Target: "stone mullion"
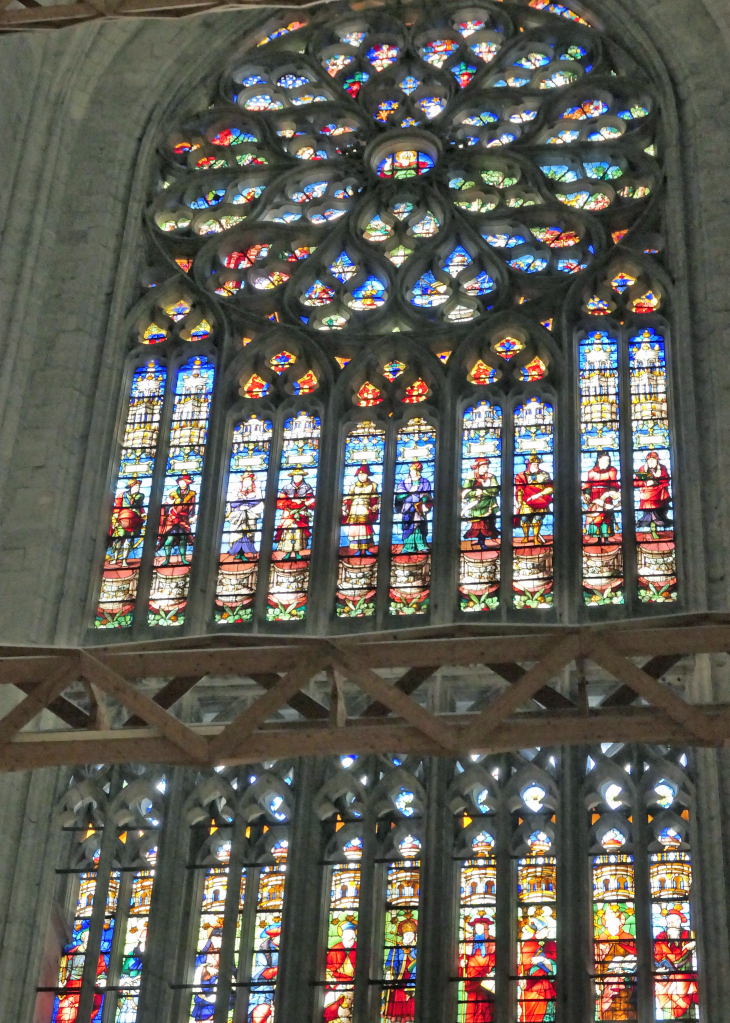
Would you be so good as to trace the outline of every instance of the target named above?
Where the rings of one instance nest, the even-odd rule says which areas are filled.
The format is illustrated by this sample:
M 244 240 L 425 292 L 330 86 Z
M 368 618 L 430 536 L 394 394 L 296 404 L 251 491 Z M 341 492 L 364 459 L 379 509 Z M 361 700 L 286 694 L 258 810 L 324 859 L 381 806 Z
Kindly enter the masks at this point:
M 415 1023 L 443 1023 L 449 988 L 453 927 L 453 849 L 451 820 L 446 804 L 449 778 L 453 773 L 454 762 L 449 758 L 434 757 L 426 760 L 427 783 L 424 836 L 424 846 L 421 860 L 418 932 L 418 957 Z
M 180 1018 L 180 990 L 171 986 L 182 977 L 186 980 L 193 930 L 190 918 L 196 912 L 191 901 L 197 885 L 191 883 L 200 872 L 187 870 L 190 841 L 190 827 L 183 813 L 187 784 L 195 776 L 185 769 L 172 768 L 165 772 L 168 783 L 165 799 L 165 817 L 160 836 L 150 910 L 146 951 L 141 981 L 137 1023 L 157 1023 Z
M 562 749 L 560 758 L 561 776 L 559 787 L 561 797 L 556 816 L 558 869 L 557 874 L 557 1018 L 563 1023 L 582 1023 L 594 1015 L 590 1007 L 589 974 L 590 939 L 586 925 L 590 911 L 590 902 L 586 897 L 588 885 L 588 852 L 586 818 L 581 796 L 586 750 L 580 747 Z
M 322 828 L 314 808 L 314 796 L 324 780 L 324 761 L 321 757 L 298 760 L 295 770 L 294 783 L 296 791 L 295 809 L 290 828 L 289 846 L 280 949 L 280 965 L 277 981 L 276 1016 L 287 1023 L 311 1023 L 318 950 L 316 940 L 307 940 L 307 934 L 313 937 L 319 933 L 319 915 L 322 878 Z
M 515 915 L 513 908 L 514 867 L 511 855 L 511 825 L 510 812 L 501 799 L 495 819 L 496 825 L 495 843 L 496 847 L 496 880 L 497 888 L 495 920 L 496 945 L 495 950 L 495 1020 L 506 1022 L 511 1018 L 510 1009 L 514 1003 L 511 977 L 515 972 Z M 509 777 L 509 757 L 502 757 L 500 764 L 500 777 L 506 781 Z
M 232 984 L 240 894 L 241 881 L 246 841 L 246 821 L 238 817 L 234 825 L 229 863 L 222 938 L 219 959 L 219 969 L 213 1023 L 227 1023 L 231 1004 Z
M 96 870 L 96 882 L 82 977 L 81 991 L 76 1019 L 76 1023 L 89 1023 L 91 1016 L 96 985 L 100 944 L 106 912 L 110 878 L 117 840 L 117 828 L 108 815 L 106 815 L 100 849 L 100 855 Z M 112 794 L 116 791 L 120 773 L 118 768 L 113 775 L 111 790 Z
M 654 1019 L 652 934 L 651 913 L 651 899 L 648 845 L 651 839 L 645 803 L 640 791 L 640 786 L 636 786 L 638 790 L 634 805 L 632 834 L 633 838 L 636 920 L 637 962 L 637 1016 L 639 1023 L 653 1023 Z M 641 778 L 642 762 L 640 749 L 635 749 L 631 772 L 638 782 Z
M 370 1018 L 371 988 L 370 979 L 373 974 L 374 956 L 376 947 L 374 942 L 375 904 L 378 893 L 375 883 L 376 875 L 376 859 L 378 848 L 376 829 L 376 820 L 373 808 L 372 799 L 368 798 L 363 816 L 363 848 L 361 862 L 360 895 L 358 915 L 357 948 L 355 972 L 355 987 L 353 1005 L 353 1020 L 357 1023 L 363 1023 Z M 377 779 L 377 758 L 373 758 L 372 770 Z
M 321 406 L 317 414 L 321 421 L 316 496 L 311 543 L 310 568 L 306 620 L 309 629 L 326 632 L 334 617 L 334 599 L 330 571 L 332 561 L 337 567 L 339 540 L 333 551 L 333 528 L 339 538 L 339 526 L 338 504 L 340 487 L 338 478 L 339 452 L 343 442 L 334 411 L 336 401 L 331 389 L 326 400 L 319 397 Z

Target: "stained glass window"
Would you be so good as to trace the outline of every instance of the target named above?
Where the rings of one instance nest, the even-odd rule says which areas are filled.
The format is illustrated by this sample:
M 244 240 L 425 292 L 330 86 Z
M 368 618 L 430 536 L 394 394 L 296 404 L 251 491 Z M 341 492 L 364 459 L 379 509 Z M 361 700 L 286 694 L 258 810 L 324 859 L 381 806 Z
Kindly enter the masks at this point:
M 420 859 L 421 841 L 413 835 L 405 835 L 398 845 L 398 859 L 393 860 L 387 868 L 385 911 L 385 928 L 383 952 L 383 984 L 380 1015 L 381 1023 L 408 1023 L 415 1018 L 416 976 L 416 963 L 418 940 L 418 911 L 420 888 Z
M 513 573 L 514 603 L 518 608 L 551 606 L 553 599 L 553 572 L 554 420 L 552 404 L 534 397 L 514 410 L 514 502 Z
M 460 587 L 461 610 L 476 611 L 492 609 L 499 604 L 501 527 L 502 423 L 501 409 L 487 401 L 483 401 L 466 409 L 463 416 Z
M 66 896 L 71 905 L 69 935 L 62 948 L 51 1014 L 51 1023 L 76 1023 L 84 1017 L 92 1022 L 136 1023 L 140 990 L 147 950 L 147 928 L 152 901 L 162 803 L 159 798 L 167 785 L 163 776 L 140 777 L 138 771 L 126 775 L 117 769 L 98 767 L 79 770 L 72 775 L 61 813 L 71 824 L 64 830 L 71 850 L 66 864 L 58 871 L 59 882 L 65 882 Z M 109 792 L 117 817 L 125 817 L 135 828 L 119 828 L 105 818 L 97 798 Z M 124 799 L 124 789 L 131 782 L 128 799 Z M 85 800 L 78 801 L 78 792 L 85 792 Z
M 433 510 L 435 480 L 436 430 L 423 418 L 413 418 L 398 431 L 396 445 L 393 532 L 391 546 L 390 600 L 391 613 L 402 615 L 422 614 L 427 611 L 430 589 Z
M 320 419 L 302 412 L 286 420 L 282 433 L 282 447 L 277 485 L 276 510 L 272 556 L 269 580 L 267 619 L 271 621 L 282 621 L 305 618 L 309 582 L 312 533 L 315 509 L 320 442 Z
M 130 320 L 134 349 L 123 402 L 103 568 L 95 582 L 95 628 L 168 628 L 195 621 L 243 630 L 274 626 L 357 617 L 369 628 L 451 607 L 451 614 L 555 620 L 559 607 L 600 619 L 682 601 L 674 475 L 681 467 L 672 437 L 672 305 L 662 224 L 661 105 L 649 76 L 620 45 L 569 7 L 546 0 L 505 0 L 498 9 L 477 0 L 476 6 L 415 11 L 406 24 L 398 5 L 345 13 L 317 8 L 234 49 L 211 88 L 213 105 L 171 126 L 163 140 L 147 220 L 155 245 L 170 258 L 149 268 L 149 286 Z M 349 463 L 353 408 L 369 410 L 383 437 L 378 459 Z M 435 481 L 452 477 L 454 431 L 461 432 L 460 484 L 435 507 Z M 354 522 L 347 489 L 374 488 L 368 522 Z M 407 439 L 403 405 L 423 408 L 423 443 Z M 213 388 L 214 367 L 223 358 L 226 378 Z M 447 589 L 432 601 L 431 578 Z M 487 406 L 492 423 L 476 425 Z M 413 364 L 415 338 L 424 358 Z
M 457 1023 L 490 1023 L 495 1019 L 494 1006 L 496 987 L 496 919 L 497 873 L 496 860 L 493 854 L 495 840 L 488 830 L 480 830 L 471 840 L 471 857 L 462 861 L 460 872 L 460 900 L 458 930 L 459 985 Z
M 621 498 L 621 457 L 620 450 L 618 340 L 605 331 L 591 331 L 580 343 L 581 473 L 581 490 L 583 509 L 583 575 L 584 597 L 588 604 L 623 603 L 623 566 Z
M 361 879 L 362 838 L 355 836 L 344 843 L 342 851 L 344 861 L 331 867 L 329 907 L 327 920 L 326 977 L 323 1018 L 325 1022 L 351 1016 L 353 1010 Z
M 189 359 L 179 370 L 176 382 L 168 447 L 166 473 L 162 486 L 162 500 L 148 610 L 148 625 L 179 625 L 184 621 L 202 483 L 202 475 L 214 378 L 214 366 L 210 359 L 200 356 Z
M 273 863 L 261 867 L 254 923 L 253 950 L 251 964 L 251 978 L 248 1001 L 248 1018 L 273 1023 L 275 999 L 279 967 L 279 956 L 288 846 L 288 839 L 282 838 L 272 846 L 271 855 Z
M 518 860 L 517 899 L 517 1016 L 519 1023 L 531 1020 L 554 1020 L 556 1008 L 557 938 L 556 895 L 556 858 L 552 852 L 552 841 L 546 833 L 538 830 L 526 837 L 527 854 Z
M 254 415 L 235 426 L 230 454 L 227 497 L 216 592 L 216 620 L 221 623 L 232 624 L 251 620 L 257 583 L 272 434 L 272 422 Z
M 385 431 L 367 419 L 349 432 L 345 444 L 345 462 L 343 487 L 337 601 L 337 614 L 342 617 L 361 617 L 374 615 L 375 607 L 385 451 Z

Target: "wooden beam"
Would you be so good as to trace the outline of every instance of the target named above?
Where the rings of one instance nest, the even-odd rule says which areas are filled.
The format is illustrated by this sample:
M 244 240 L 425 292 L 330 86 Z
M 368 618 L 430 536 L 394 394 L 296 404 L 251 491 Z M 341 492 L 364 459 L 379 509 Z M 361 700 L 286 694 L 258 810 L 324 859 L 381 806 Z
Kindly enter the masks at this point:
M 298 666 L 281 676 L 276 684 L 250 706 L 236 716 L 232 722 L 226 726 L 216 744 L 216 754 L 224 759 L 240 749 L 249 740 L 256 729 L 269 717 L 288 702 L 294 694 L 309 682 L 313 676 L 319 672 L 324 665 L 323 657 L 313 655 L 304 656 L 300 653 Z
M 448 725 L 417 703 L 395 686 L 380 678 L 375 672 L 359 663 L 359 659 L 348 652 L 338 649 L 337 644 L 332 644 L 335 664 L 340 666 L 347 676 L 371 696 L 435 741 L 445 750 L 452 753 L 458 752 L 458 745 Z
M 579 655 L 582 641 L 577 633 L 557 641 L 553 640 L 553 646 L 509 688 L 501 693 L 478 714 L 476 720 L 465 731 L 462 740 L 469 750 L 500 726 L 504 719 L 528 700 L 564 667 Z
M 85 678 L 96 685 L 158 730 L 169 740 L 183 749 L 194 759 L 201 762 L 207 762 L 208 756 L 207 744 L 186 725 L 171 715 L 107 665 L 87 652 L 81 652 L 81 671 Z
M 685 727 L 696 739 L 712 737 L 714 725 L 706 713 L 683 700 L 667 687 L 662 685 L 644 671 L 609 647 L 605 641 L 594 638 L 585 655 L 610 672 L 620 681 L 631 688 L 651 704 L 661 709 L 669 716 Z
M 53 713 L 61 720 L 75 729 L 84 729 L 88 727 L 90 718 L 87 713 L 70 700 L 63 696 L 58 696 L 47 705 L 47 709 Z M 16 686 L 27 695 L 34 690 L 33 683 L 20 683 Z
M 410 667 L 394 684 L 400 691 L 409 696 L 413 694 L 420 686 L 437 671 L 439 667 L 427 666 Z M 387 716 L 390 712 L 390 708 L 377 700 L 365 707 L 359 716 L 368 718 Z
M 350 721 L 345 728 L 331 728 L 327 722 L 279 722 L 263 725 L 233 754 L 223 757 L 215 746 L 222 731 L 221 726 L 191 725 L 196 735 L 209 743 L 210 764 L 241 764 L 287 756 L 309 756 L 398 752 L 416 755 L 442 755 L 442 745 L 408 723 L 376 719 L 366 724 Z M 575 712 L 528 712 L 511 716 L 474 748 L 475 753 L 499 753 L 530 746 L 591 744 L 603 742 L 687 743 L 687 729 L 655 707 L 631 707 L 603 712 L 595 710 L 584 716 Z M 197 761 L 187 752 L 150 728 L 95 732 L 22 732 L 0 750 L 0 771 L 19 770 L 72 763 L 122 763 L 130 761 L 195 766 Z M 730 739 L 730 706 L 715 707 L 710 714 L 718 737 Z M 450 715 L 457 733 L 469 726 L 470 715 Z M 688 740 L 699 746 L 716 745 L 715 739 L 707 735 L 702 741 Z
M 306 719 L 313 720 L 322 720 L 327 719 L 329 715 L 326 707 L 305 693 L 298 691 L 286 702 Z M 275 672 L 250 674 L 251 679 L 266 690 L 271 689 L 277 684 L 281 676 Z
M 153 701 L 167 711 L 201 680 L 199 675 L 191 676 L 175 676 L 152 697 Z M 137 715 L 132 715 L 125 723 L 125 727 L 138 727 L 144 724 L 144 720 Z
M 650 661 L 643 665 L 641 670 L 652 678 L 658 680 L 678 662 L 682 659 L 682 655 L 660 655 L 653 657 Z M 638 694 L 630 687 L 626 685 L 622 685 L 602 701 L 600 706 L 608 708 L 630 705 L 638 698 Z
M 554 710 L 575 708 L 575 703 L 550 686 L 544 686 L 535 693 L 533 698 L 547 709 Z M 512 685 L 518 682 L 527 670 L 518 664 L 499 664 L 489 663 L 485 666 Z M 492 697 L 492 691 L 487 691 L 474 701 L 469 710 L 474 713 L 483 709 L 488 703 Z
M 79 674 L 79 662 L 70 662 L 55 671 L 45 681 L 41 682 L 18 704 L 0 720 L 0 745 L 7 743 L 26 725 L 48 706 Z

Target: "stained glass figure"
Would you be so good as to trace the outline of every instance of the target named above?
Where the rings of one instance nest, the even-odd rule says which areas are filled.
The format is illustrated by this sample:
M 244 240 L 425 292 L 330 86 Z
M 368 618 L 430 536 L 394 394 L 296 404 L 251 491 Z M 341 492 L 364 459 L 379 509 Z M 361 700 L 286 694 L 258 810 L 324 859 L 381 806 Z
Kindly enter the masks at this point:
M 418 908 L 420 889 L 420 841 L 412 836 L 406 836 L 399 845 L 400 858 L 388 864 L 387 879 L 383 968 L 383 984 L 380 1019 L 382 1023 L 413 1023 L 415 1010 L 416 959 L 418 940 Z
M 222 624 L 235 624 L 251 620 L 258 576 L 264 509 L 272 436 L 272 422 L 254 415 L 237 425 L 234 429 L 229 468 L 225 515 L 219 560 L 216 594 L 215 621 Z
M 336 54 L 326 58 L 323 62 L 328 74 L 332 77 L 336 77 L 337 74 L 346 67 L 354 60 L 354 55 L 342 53 Z
M 301 300 L 303 305 L 317 307 L 326 305 L 330 303 L 334 300 L 335 294 L 334 290 L 317 279 L 304 293 Z
M 58 992 L 55 998 L 52 1019 L 52 1023 L 76 1023 L 81 992 L 82 981 L 88 946 L 90 920 L 93 908 L 97 882 L 97 871 L 93 870 L 80 874 L 76 909 L 71 928 L 71 936 L 62 949 L 58 979 Z M 92 1012 L 99 1018 L 101 1012 L 103 995 L 94 993 Z M 98 965 L 103 969 L 103 959 Z
M 176 626 L 184 622 L 202 476 L 215 369 L 213 362 L 205 356 L 195 356 L 180 367 L 176 380 L 160 521 L 158 529 L 147 620 L 148 625 Z
M 336 603 L 336 612 L 339 617 L 368 617 L 374 615 L 377 580 L 377 562 L 379 546 L 385 451 L 385 431 L 370 421 L 363 421 L 348 433 L 345 443 L 344 469 Z
M 652 328 L 647 328 L 629 339 L 629 365 L 635 513 L 636 519 L 637 565 L 639 585 L 639 599 L 644 602 L 671 602 L 677 599 L 676 559 L 672 510 L 672 468 L 667 396 L 667 370 L 664 338 Z
M 114 1019 L 114 1023 L 136 1023 L 140 989 L 146 949 L 148 924 L 155 872 L 152 870 L 136 871 L 132 879 L 128 906 L 121 947 L 122 959 L 118 982 L 119 988 Z
M 476 66 L 467 63 L 463 61 L 452 67 L 451 71 L 456 80 L 458 85 L 462 88 L 467 88 L 477 70 Z
M 225 907 L 229 883 L 230 837 L 226 832 L 221 832 L 222 839 L 218 851 L 219 863 L 206 869 L 203 879 L 203 887 L 195 955 L 193 978 L 193 989 L 189 1017 L 190 1023 L 213 1019 L 213 1015 L 220 977 L 220 957 L 223 938 Z
M 628 1021 L 637 1019 L 636 982 L 637 960 L 634 873 L 633 856 L 609 851 L 592 859 L 595 996 L 595 1020 Z M 607 851 L 614 845 L 623 846 L 623 835 L 617 831 L 608 831 L 602 840 Z
M 305 618 L 309 583 L 312 531 L 315 509 L 321 426 L 319 418 L 303 411 L 285 421 L 282 433 L 282 448 L 278 479 L 273 551 L 269 579 L 267 620 L 274 621 L 300 620 Z
M 456 41 L 448 39 L 436 39 L 422 48 L 421 52 L 424 60 L 440 69 L 447 60 L 454 52 L 458 50 L 459 45 Z
M 514 415 L 514 516 L 513 539 L 513 573 L 514 607 L 519 608 L 546 608 L 553 605 L 553 510 L 554 466 L 553 410 L 551 404 L 532 397 L 528 402 L 517 406 Z
M 412 296 L 411 300 L 414 305 L 427 308 L 441 305 L 448 300 L 450 289 L 447 284 L 436 279 L 432 271 L 428 270 L 416 281 L 412 289 Z
M 581 442 L 581 488 L 583 511 L 583 582 L 585 602 L 589 605 L 623 603 L 623 578 L 620 430 L 619 421 L 619 382 L 618 341 L 606 331 L 591 331 L 579 343 Z
M 247 1018 L 255 1023 L 274 1023 L 274 1008 L 279 966 L 279 953 L 285 889 L 288 840 L 282 839 L 274 844 L 271 851 L 274 864 L 263 866 L 260 874 L 255 916 L 253 950 Z
M 159 428 L 167 376 L 166 367 L 154 360 L 134 371 L 132 382 L 103 572 L 95 623 L 97 628 L 122 628 L 131 626 L 134 610 L 144 538 L 147 524 L 152 482 L 159 437 Z
M 472 842 L 473 856 L 461 862 L 458 949 L 458 996 L 457 1023 L 491 1023 L 495 1019 L 494 1004 L 496 981 L 496 912 L 497 874 L 496 859 L 492 854 L 495 839 L 485 830 L 477 835 Z
M 354 981 L 357 951 L 357 939 L 361 875 L 362 839 L 356 837 L 347 842 L 344 848 L 345 862 L 336 864 L 331 869 L 325 976 L 326 980 L 324 1003 L 323 1023 L 353 1017 Z
M 398 58 L 399 50 L 398 46 L 384 42 L 377 44 L 369 49 L 366 55 L 368 60 L 372 65 L 376 71 L 380 72 L 392 64 Z
M 382 281 L 370 274 L 363 284 L 353 289 L 350 295 L 346 300 L 346 304 L 351 308 L 357 311 L 367 311 L 381 307 L 386 301 L 386 288 Z
M 396 451 L 393 528 L 391 545 L 390 612 L 397 615 L 424 614 L 428 610 L 430 586 L 436 440 L 436 430 L 423 418 L 413 418 L 397 432 Z
M 556 924 L 556 857 L 550 853 L 551 840 L 543 831 L 537 831 L 528 838 L 530 854 L 518 860 L 517 901 L 517 1022 L 538 1021 L 556 1020 L 556 975 L 557 971 Z
M 462 439 L 460 563 L 459 587 L 460 609 L 465 612 L 494 610 L 499 603 L 501 528 L 501 485 L 502 473 L 501 454 L 502 414 L 500 408 L 487 401 L 482 401 L 464 411 Z
M 342 282 L 346 282 L 357 273 L 357 266 L 349 257 L 344 250 L 337 259 L 330 265 L 329 270 L 332 275 Z
M 653 963 L 655 1020 L 699 1020 L 696 941 L 692 926 L 692 911 L 689 899 L 692 882 L 692 869 L 690 853 L 681 849 L 681 837 L 672 828 L 666 828 L 659 834 L 659 841 L 665 851 L 650 854 L 650 880 L 652 905 Z
M 448 255 L 444 262 L 444 270 L 452 277 L 456 277 L 473 262 L 472 258 L 463 246 L 459 245 Z
M 377 173 L 381 178 L 405 179 L 420 176 L 429 172 L 434 166 L 434 158 L 429 154 L 422 151 L 403 149 L 388 154 L 378 163 Z

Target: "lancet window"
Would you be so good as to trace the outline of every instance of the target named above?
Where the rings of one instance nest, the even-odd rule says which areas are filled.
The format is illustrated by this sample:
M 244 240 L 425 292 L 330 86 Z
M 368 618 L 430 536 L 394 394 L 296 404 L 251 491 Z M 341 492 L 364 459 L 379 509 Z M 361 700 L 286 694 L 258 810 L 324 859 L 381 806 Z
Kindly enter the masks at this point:
M 163 823 L 165 777 L 161 773 L 104 768 L 75 772 L 57 810 L 64 833 L 67 855 L 57 874 L 57 893 L 67 907 L 70 920 L 70 935 L 63 947 L 56 977 L 47 976 L 49 987 L 39 987 L 38 1012 L 53 1023 L 75 1023 L 83 1018 L 98 1023 L 105 1019 L 117 1023 L 136 1023 L 147 945 L 148 928 L 154 888 L 160 830 Z
M 154 1004 L 165 1023 L 227 1019 L 275 1023 L 295 988 L 298 1007 L 325 1023 L 363 1017 L 389 1023 L 412 1023 L 431 997 L 438 998 L 438 1018 L 458 1023 L 522 1023 L 559 1020 L 568 1003 L 584 1005 L 585 1018 L 618 1023 L 699 1019 L 702 986 L 699 981 L 690 828 L 693 793 L 685 751 L 669 748 L 605 743 L 587 750 L 534 749 L 450 759 L 363 755 L 324 758 L 314 766 L 281 761 L 176 778 L 172 794 L 163 775 L 123 768 L 78 771 L 58 808 L 70 851 L 57 878 L 70 928 L 70 937 L 38 990 L 37 1017 L 55 1023 L 133 1023 Z M 161 814 L 170 797 L 183 809 L 171 836 Z M 179 894 L 179 921 L 157 894 L 156 883 Z M 160 1009 L 158 972 L 163 958 L 167 1003 Z M 300 770 L 318 784 L 294 794 Z M 150 954 L 155 958 L 154 983 L 145 980 Z M 576 974 L 575 957 L 588 965 Z M 428 995 L 436 973 L 438 994 Z
M 212 78 L 204 112 L 180 120 L 164 138 L 148 220 L 153 242 L 131 318 L 131 352 L 115 467 L 103 575 L 94 599 L 97 629 L 227 627 L 324 622 L 336 630 L 439 616 L 555 614 L 559 604 L 579 617 L 623 606 L 628 614 L 681 599 L 675 523 L 671 295 L 662 231 L 660 105 L 648 74 L 583 14 L 545 0 L 481 2 L 410 10 L 405 22 L 399 8 L 307 10 L 295 19 L 280 15 L 254 40 L 249 35 Z

